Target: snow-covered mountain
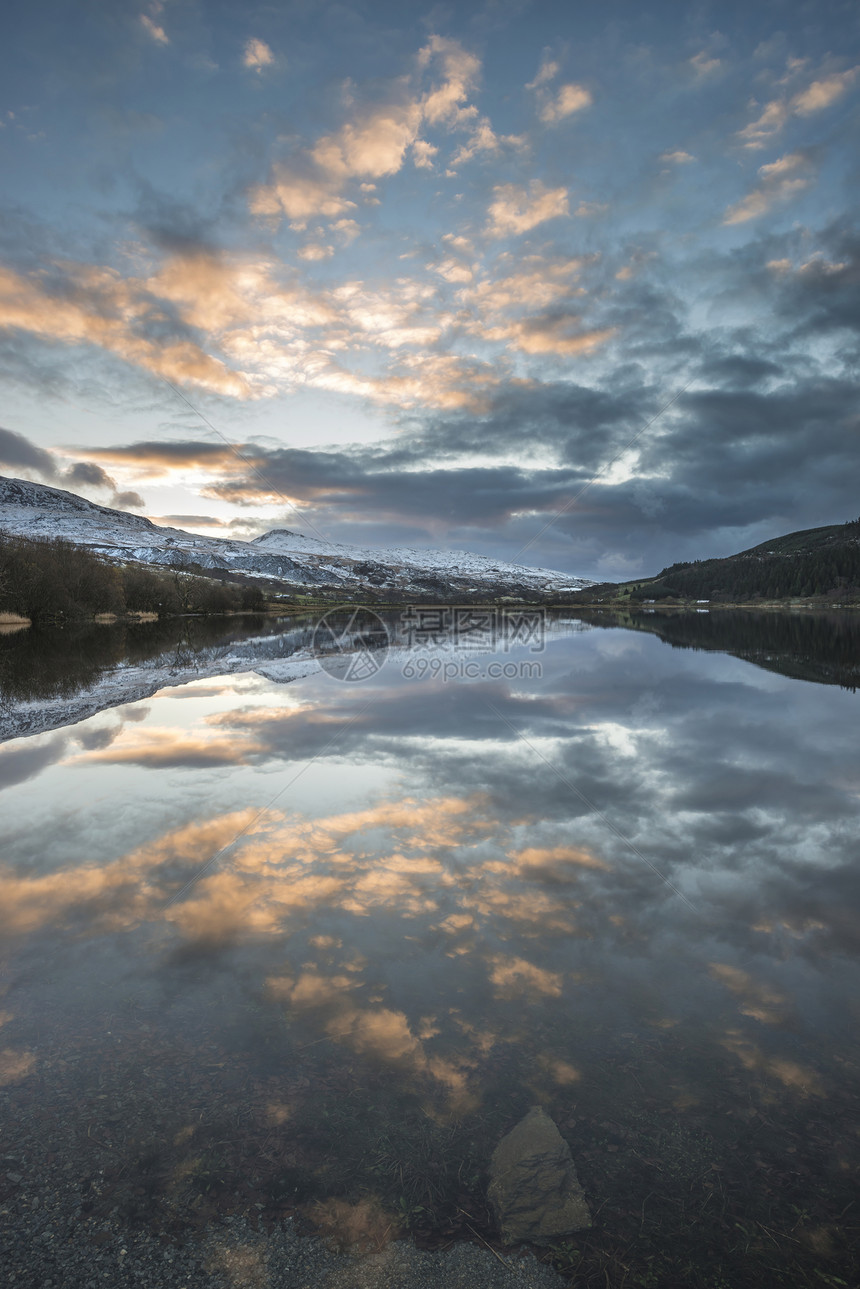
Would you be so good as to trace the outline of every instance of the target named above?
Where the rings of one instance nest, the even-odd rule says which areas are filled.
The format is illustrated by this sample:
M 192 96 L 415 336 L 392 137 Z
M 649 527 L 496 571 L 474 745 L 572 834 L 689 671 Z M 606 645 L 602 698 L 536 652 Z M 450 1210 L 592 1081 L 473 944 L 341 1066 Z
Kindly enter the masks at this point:
M 592 585 L 588 580 L 551 570 L 510 564 L 463 552 L 394 548 L 366 548 L 321 540 L 280 528 L 249 542 L 197 535 L 179 529 L 160 526 L 143 517 L 96 505 L 70 492 L 27 481 L 0 477 L 0 531 L 35 538 L 61 538 L 90 547 L 112 560 L 174 566 L 196 565 L 205 570 L 223 569 L 284 584 L 283 589 L 328 591 L 345 593 L 370 592 L 381 597 L 439 597 L 448 600 L 457 595 L 507 595 L 544 599 Z

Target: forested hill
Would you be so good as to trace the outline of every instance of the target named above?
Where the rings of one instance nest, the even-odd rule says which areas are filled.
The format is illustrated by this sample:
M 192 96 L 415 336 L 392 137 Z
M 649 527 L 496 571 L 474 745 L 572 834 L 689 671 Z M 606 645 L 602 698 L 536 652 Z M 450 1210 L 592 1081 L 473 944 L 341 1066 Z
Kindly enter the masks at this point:
M 767 541 L 730 557 L 675 564 L 663 569 L 657 577 L 610 588 L 592 587 L 587 594 L 592 600 L 606 594 L 655 601 L 672 599 L 743 603 L 817 597 L 842 603 L 860 602 L 860 523 L 859 519 L 843 524 L 800 531 Z

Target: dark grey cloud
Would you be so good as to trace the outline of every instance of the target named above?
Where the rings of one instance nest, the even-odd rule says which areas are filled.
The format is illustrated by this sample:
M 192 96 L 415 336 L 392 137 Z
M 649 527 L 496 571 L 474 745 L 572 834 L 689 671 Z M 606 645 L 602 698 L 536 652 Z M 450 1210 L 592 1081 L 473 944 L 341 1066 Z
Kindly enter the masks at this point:
M 134 222 L 154 245 L 172 254 L 212 253 L 216 250 L 218 217 L 218 212 L 210 211 L 205 214 L 199 209 L 157 188 L 144 178 L 137 175 L 135 182 L 137 201 L 132 216 Z
M 778 363 L 765 359 L 738 353 L 723 355 L 715 355 L 702 361 L 701 373 L 719 387 L 725 386 L 736 389 L 750 388 L 782 375 L 784 370 Z
M 112 744 L 121 732 L 123 721 L 113 726 L 103 726 L 85 727 L 79 731 L 77 738 L 82 748 L 88 751 L 102 750 Z
M 331 507 L 343 519 L 401 520 L 413 515 L 427 522 L 443 521 L 457 525 L 503 525 L 516 509 L 550 510 L 561 504 L 572 484 L 584 482 L 586 476 L 570 469 L 530 472 L 514 466 L 416 469 L 406 472 L 378 469 L 379 459 L 363 460 L 362 455 L 282 451 L 264 457 L 260 474 L 215 485 L 210 492 L 225 499 L 256 504 L 267 487 L 312 501 L 317 507 Z
M 115 492 L 116 486 L 114 479 L 104 471 L 104 469 L 94 462 L 82 461 L 76 463 L 63 474 L 63 481 L 73 488 L 78 486 L 109 489 Z
M 133 509 L 145 509 L 145 502 L 138 492 L 131 490 L 115 492 L 112 502 L 113 506 L 122 509 L 132 508 Z
M 823 232 L 816 250 L 811 254 L 798 272 L 788 275 L 778 281 L 777 288 L 781 313 L 789 324 L 793 323 L 793 334 L 800 337 L 843 331 L 856 335 L 860 330 L 860 232 L 855 229 L 834 225 Z
M 65 735 L 57 735 L 43 742 L 26 742 L 3 749 L 0 753 L 0 790 L 20 784 L 37 776 L 45 769 L 57 763 L 65 754 L 69 740 Z
M 52 454 L 38 447 L 23 435 L 0 426 L 0 465 L 15 471 L 21 469 L 32 470 L 50 480 L 54 479 L 57 473 L 56 461 Z

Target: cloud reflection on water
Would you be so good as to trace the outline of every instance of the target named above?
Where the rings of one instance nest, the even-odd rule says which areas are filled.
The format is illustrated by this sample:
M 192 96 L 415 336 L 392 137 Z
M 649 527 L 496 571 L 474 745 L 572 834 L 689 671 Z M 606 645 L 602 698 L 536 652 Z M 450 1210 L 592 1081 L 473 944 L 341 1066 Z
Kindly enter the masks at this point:
M 304 681 L 283 706 L 277 685 L 206 686 L 198 708 L 180 720 L 168 697 L 152 700 L 152 723 L 92 726 L 19 744 L 4 753 L 12 774 L 54 762 L 53 774 L 74 774 L 83 794 L 109 769 L 140 802 L 162 792 L 164 812 L 132 816 L 147 835 L 124 850 L 121 826 L 112 857 L 64 863 L 61 830 L 51 834 L 48 868 L 19 863 L 0 872 L 4 930 L 33 937 L 49 957 L 64 960 L 64 935 L 81 943 L 123 933 L 125 964 L 166 983 L 197 961 L 236 976 L 247 995 L 301 1016 L 310 1033 L 432 1078 L 462 1100 L 480 1095 L 475 1071 L 488 1051 L 552 1014 L 567 1038 L 537 1064 L 571 1081 L 578 1073 L 577 1045 L 592 1024 L 658 1026 L 706 1017 L 718 1042 L 748 1069 L 798 1091 L 819 1086 L 805 1063 L 787 1055 L 792 1042 L 814 1047 L 825 1031 L 845 1031 L 855 964 L 859 880 L 854 862 L 859 780 L 852 695 L 796 684 L 718 654 L 678 654 L 649 637 L 593 631 L 556 644 L 545 657 L 544 680 L 517 688 L 502 684 L 409 684 L 395 674 L 356 689 L 324 680 Z M 304 807 L 300 789 L 268 809 L 279 767 L 315 759 L 328 774 L 328 807 Z M 392 775 L 357 809 L 338 809 L 341 788 L 359 766 L 387 766 Z M 690 898 L 696 910 L 685 907 L 601 820 L 600 811 Z M 250 822 L 254 826 L 217 866 L 169 903 Z M 515 736 L 521 730 L 560 771 L 555 775 Z

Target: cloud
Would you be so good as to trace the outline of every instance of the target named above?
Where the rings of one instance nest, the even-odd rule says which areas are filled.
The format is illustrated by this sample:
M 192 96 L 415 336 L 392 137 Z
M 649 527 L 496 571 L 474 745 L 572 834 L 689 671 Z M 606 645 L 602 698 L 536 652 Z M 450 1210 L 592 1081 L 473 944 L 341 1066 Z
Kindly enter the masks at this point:
M 701 51 L 690 58 L 689 62 L 697 76 L 704 78 L 713 74 L 721 67 L 721 59 L 709 57 L 705 51 Z
M 812 82 L 808 88 L 795 96 L 792 101 L 793 111 L 798 115 L 805 116 L 828 107 L 843 95 L 854 83 L 860 71 L 860 65 L 839 74 L 835 74 Z
M 66 470 L 63 476 L 63 481 L 74 488 L 85 487 L 108 489 L 112 491 L 116 490 L 116 484 L 113 478 L 106 473 L 102 467 L 95 463 L 81 461 Z
M 552 259 L 541 255 L 533 255 L 520 258 L 520 271 L 496 278 L 486 274 L 472 287 L 463 289 L 458 296 L 460 302 L 476 310 L 482 318 L 494 320 L 506 315 L 512 310 L 533 309 L 544 309 L 577 292 L 576 284 L 584 267 L 590 262 L 585 257 Z
M 808 159 L 803 153 L 790 153 L 771 163 L 761 166 L 758 171 L 762 182 L 745 197 L 727 209 L 722 222 L 728 226 L 747 222 L 766 213 L 775 205 L 783 203 L 798 194 L 810 185 L 812 179 L 807 175 L 798 175 L 798 171 L 810 168 Z
M 99 865 L 87 863 L 48 873 L 31 872 L 20 876 L 10 869 L 0 869 L 0 915 L 6 933 L 26 933 L 46 924 L 69 926 L 79 918 L 90 933 L 132 924 L 151 916 L 184 879 L 176 873 L 193 875 L 200 867 L 200 855 L 212 856 L 253 824 L 255 812 L 249 809 L 198 823 L 192 823 L 166 833 L 117 860 Z
M 524 998 L 533 1002 L 543 997 L 561 997 L 564 979 L 561 974 L 551 972 L 521 958 L 508 958 L 498 955 L 490 960 L 490 979 L 496 987 L 498 997 L 507 999 Z
M 539 118 L 546 124 L 555 125 L 565 118 L 592 105 L 593 97 L 591 93 L 585 86 L 575 83 L 564 83 L 553 92 L 548 87 L 560 71 L 560 65 L 546 50 L 536 78 L 524 87 L 535 92 Z
M 221 528 L 229 526 L 226 521 L 212 516 L 189 514 L 175 514 L 160 516 L 150 516 L 152 522 L 161 525 L 183 527 L 196 527 Z
M 759 149 L 765 146 L 785 125 L 792 116 L 807 117 L 830 106 L 846 93 L 855 82 L 860 72 L 860 65 L 843 72 L 827 76 L 811 82 L 805 89 L 792 95 L 773 99 L 764 106 L 759 116 L 742 129 L 739 134 L 748 149 Z
M 516 236 L 528 231 L 548 220 L 569 215 L 568 190 L 563 187 L 549 189 L 539 180 L 532 180 L 528 187 L 509 184 L 494 186 L 493 199 L 488 209 L 489 222 L 487 228 L 488 235 L 493 237 Z
M 267 43 L 257 38 L 249 38 L 244 47 L 242 59 L 243 66 L 259 74 L 267 67 L 272 65 L 275 60 L 273 52 Z
M 570 83 L 561 86 L 555 96 L 546 100 L 540 108 L 540 119 L 546 124 L 556 124 L 568 116 L 584 109 L 593 103 L 593 97 L 590 91 L 582 85 Z
M 130 509 L 145 509 L 145 504 L 138 492 L 130 490 L 118 491 L 116 482 L 101 466 L 91 461 L 80 461 L 65 470 L 58 481 L 77 493 L 83 490 L 110 491 L 112 495 L 109 502 L 112 507 L 125 510 Z
M 348 218 L 342 218 L 333 222 L 330 227 L 331 231 L 343 246 L 349 246 L 360 234 L 360 228 L 356 220 Z
M 55 478 L 57 471 L 57 460 L 52 454 L 38 447 L 24 436 L 16 432 L 0 427 L 0 465 L 15 472 L 21 469 L 35 472 L 50 480 Z
M 109 747 L 85 752 L 74 757 L 72 764 L 80 766 L 92 762 L 115 765 L 131 764 L 144 768 L 154 769 L 167 768 L 182 769 L 203 768 L 211 766 L 246 764 L 248 759 L 259 748 L 251 741 L 246 739 L 201 735 L 176 729 L 148 727 L 142 730 L 123 730 Z
M 44 741 L 33 739 L 15 742 L 0 749 L 0 791 L 27 781 L 38 776 L 46 768 L 57 763 L 65 754 L 68 744 L 68 738 L 63 734 L 57 734 Z
M 532 880 L 538 880 L 549 885 L 565 885 L 578 881 L 583 869 L 607 869 L 609 865 L 589 851 L 578 847 L 564 846 L 549 847 L 529 847 L 510 855 L 521 875 Z
M 25 331 L 45 339 L 71 344 L 92 343 L 156 375 L 237 396 L 252 394 L 252 387 L 246 377 L 204 351 L 188 333 L 167 336 L 160 325 L 161 336 L 147 335 L 147 320 L 154 314 L 153 302 L 113 270 L 83 265 L 65 265 L 60 289 L 52 292 L 43 281 L 0 268 L 0 326 Z
M 687 164 L 695 161 L 696 158 L 688 152 L 682 150 L 666 151 L 660 155 L 659 160 L 663 162 L 675 164 Z
M 581 201 L 572 213 L 577 217 L 587 218 L 606 213 L 610 209 L 607 203 Z
M 461 317 L 460 323 L 468 332 L 485 340 L 503 342 L 509 347 L 531 355 L 573 356 L 592 352 L 608 341 L 615 333 L 614 327 L 589 327 L 584 324 L 580 313 L 565 306 L 564 301 L 584 293 L 577 283 L 581 270 L 589 262 L 586 258 L 552 261 L 538 255 L 522 260 L 523 271 L 497 279 L 486 277 L 460 291 L 457 296 L 470 315 Z
M 162 476 L 172 469 L 202 468 L 212 470 L 229 470 L 238 462 L 237 451 L 244 459 L 239 466 L 244 469 L 248 463 L 254 464 L 254 452 L 248 445 L 241 444 L 234 450 L 226 445 L 203 441 L 167 441 L 141 441 L 105 447 L 93 447 L 86 449 L 87 455 L 97 457 L 107 461 L 132 467 L 146 477 L 156 478 Z
M 434 34 L 418 55 L 418 64 L 422 69 L 431 66 L 434 59 L 441 65 L 442 79 L 421 100 L 422 115 L 431 124 L 457 125 L 469 120 L 476 114 L 476 110 L 465 105 L 469 95 L 476 84 L 481 70 L 480 60 L 474 55 L 463 49 L 458 42 Z
M 132 490 L 116 492 L 112 500 L 112 505 L 117 508 L 122 509 L 145 509 L 146 505 L 140 494 Z
M 450 283 L 467 283 L 472 281 L 474 276 L 473 269 L 461 262 L 451 259 L 447 259 L 433 266 L 434 271 Z
M 451 317 L 440 312 L 433 285 L 404 278 L 379 291 L 368 291 L 360 281 L 314 292 L 298 284 L 287 269 L 270 261 L 220 255 L 203 250 L 171 255 L 150 277 L 124 279 L 115 271 L 72 265 L 66 272 L 99 286 L 83 294 L 69 323 L 68 290 L 56 309 L 41 284 L 23 283 L 30 296 L 40 295 L 39 308 L 21 309 L 22 290 L 16 279 L 5 320 L 39 334 L 88 339 L 170 379 L 192 380 L 218 393 L 260 397 L 306 385 L 403 407 L 418 404 L 479 407 L 483 401 L 482 388 L 495 382 L 491 366 L 476 360 L 431 351 Z M 170 374 L 173 347 L 165 339 L 158 345 L 134 333 L 146 331 L 149 317 L 157 319 L 162 337 L 169 321 L 179 334 L 201 336 L 220 357 L 206 353 L 197 342 L 188 341 L 183 350 L 197 361 Z M 378 375 L 361 369 L 367 348 L 390 352 L 389 370 Z M 122 305 L 124 316 L 106 324 L 105 313 Z M 349 239 L 354 231 L 349 221 L 337 228 L 337 235 Z M 0 290 L 0 320 L 4 317 Z
M 329 229 L 317 225 L 289 266 L 271 256 L 222 252 L 210 246 L 211 228 L 188 211 L 145 193 L 140 219 L 156 241 L 154 257 L 138 245 L 124 273 L 114 266 L 52 261 L 0 279 L 0 322 L 46 341 L 96 345 L 157 376 L 235 397 L 260 399 L 305 386 L 405 409 L 418 406 L 481 410 L 505 373 L 485 356 L 458 352 L 462 333 L 444 285 L 465 286 L 475 281 L 476 265 L 449 254 L 427 268 L 433 277 L 401 278 L 378 290 L 358 280 L 333 285 L 305 286 L 297 268 L 330 259 L 336 246 L 350 244 L 360 232 L 345 184 L 363 176 L 369 182 L 402 167 L 419 125 L 434 121 L 464 134 L 459 160 L 520 142 L 515 136 L 501 136 L 466 102 L 481 65 L 450 42 L 433 40 L 425 48 L 418 80 L 407 76 L 391 89 L 392 102 L 358 108 L 351 119 L 295 156 L 260 196 L 261 207 L 289 214 L 298 228 L 325 210 Z M 612 330 L 585 317 L 580 307 L 553 318 L 497 320 L 495 333 L 485 328 L 483 340 L 522 354 L 563 356 L 586 351 Z M 528 184 L 496 186 L 488 215 L 493 236 L 518 235 L 570 210 L 567 189 Z
M 349 178 L 360 176 L 375 179 L 393 174 L 401 169 L 407 149 L 414 143 L 422 116 L 419 103 L 407 102 L 374 109 L 356 122 L 347 122 L 338 133 L 320 138 L 310 152 L 310 158 L 331 183 L 341 183 Z
M 455 41 L 434 34 L 417 55 L 415 74 L 399 78 L 391 90 L 389 101 L 358 107 L 339 129 L 320 138 L 289 160 L 274 163 L 268 181 L 253 188 L 248 199 L 253 214 L 273 218 L 285 215 L 295 228 L 302 229 L 312 217 L 334 218 L 356 207 L 354 202 L 344 195 L 351 182 L 377 180 L 399 173 L 410 150 L 416 167 L 430 170 L 439 146 L 420 136 L 424 127 L 435 127 L 449 131 L 469 130 L 470 138 L 457 154 L 461 163 L 483 151 L 496 151 L 502 142 L 520 142 L 512 137 L 500 141 L 493 132 L 490 122 L 466 102 L 480 75 L 481 61 Z M 428 89 L 422 88 L 425 77 L 432 81 Z
M 806 158 L 800 153 L 787 154 L 773 162 L 762 165 L 758 172 L 767 183 L 780 181 L 786 176 L 803 167 L 806 163 Z
M 560 70 L 560 65 L 551 55 L 551 51 L 545 50 L 538 72 L 533 81 L 526 84 L 525 88 L 529 90 L 536 90 L 544 86 L 554 79 Z
M 49 286 L 42 275 L 0 274 L 0 322 L 49 339 L 96 344 L 153 373 L 232 396 L 259 397 L 304 384 L 392 403 L 411 404 L 426 397 L 438 406 L 477 405 L 475 387 L 491 381 L 491 370 L 473 360 L 429 351 L 450 321 L 440 310 L 432 285 L 401 278 L 391 288 L 368 292 L 360 282 L 314 292 L 300 285 L 286 267 L 269 261 L 197 250 L 169 256 L 148 278 L 123 278 L 116 270 L 69 263 Z M 368 346 L 391 351 L 397 370 L 378 376 L 360 370 L 361 351 Z M 335 234 L 348 241 L 356 231 L 350 221 L 339 224 Z
M 746 140 L 745 147 L 752 149 L 762 148 L 771 138 L 775 134 L 781 130 L 789 115 L 789 104 L 783 100 L 771 100 L 763 109 L 760 115 L 755 121 L 751 122 L 739 132 L 739 137 Z
M 412 143 L 413 163 L 418 169 L 433 169 L 433 158 L 439 153 L 439 148 L 425 140 L 417 139 Z
M 140 22 L 149 37 L 158 44 L 167 45 L 170 43 L 169 39 L 163 27 L 159 25 L 145 13 L 140 16 Z M 153 12 L 157 14 L 164 7 L 161 5 L 153 6 Z
M 450 163 L 451 167 L 457 167 L 473 159 L 481 153 L 493 155 L 499 152 L 503 146 L 518 148 L 523 146 L 525 139 L 521 136 L 509 135 L 500 137 L 495 134 L 487 117 L 480 117 L 468 139 L 453 155 Z
M 559 356 L 573 356 L 590 353 L 607 343 L 616 333 L 615 328 L 584 329 L 580 316 L 560 314 L 554 315 L 535 316 L 511 324 L 506 337 L 512 346 L 528 354 L 549 354 Z
M 330 258 L 334 253 L 334 247 L 330 245 L 324 245 L 317 243 L 309 243 L 299 249 L 297 253 L 298 257 L 304 261 L 319 262 Z
M 50 483 L 78 492 L 87 489 L 104 490 L 112 492 L 110 504 L 122 508 L 144 508 L 144 502 L 136 492 L 116 492 L 116 481 L 99 465 L 91 461 L 78 461 L 61 471 L 61 458 L 36 446 L 23 436 L 0 427 L 0 467 L 8 469 L 14 473 L 23 472 L 26 476 L 33 472 Z
M 722 292 L 760 293 L 760 308 L 769 320 L 768 334 L 694 336 L 685 330 L 677 301 L 657 287 L 660 261 L 647 261 L 611 308 L 599 290 L 592 305 L 591 276 L 605 272 L 601 260 L 528 257 L 519 272 L 477 271 L 472 281 L 456 285 L 456 327 L 475 337 L 543 361 L 569 361 L 563 349 L 606 342 L 601 333 L 615 326 L 646 358 L 672 345 L 700 375 L 701 391 L 683 396 L 654 438 L 645 435 L 633 479 L 593 485 L 573 512 L 550 530 L 540 560 L 588 574 L 620 528 L 629 533 L 649 571 L 677 559 L 724 553 L 754 543 L 736 530 L 751 521 L 796 527 L 852 514 L 850 425 L 853 384 L 825 379 L 814 363 L 796 371 L 789 356 L 803 327 L 825 336 L 860 326 L 852 289 L 858 258 L 856 240 L 835 231 L 816 257 L 800 233 L 766 237 L 707 267 Z M 376 397 L 416 397 L 427 387 L 450 411 L 425 417 L 391 444 L 343 451 L 283 452 L 244 442 L 238 446 L 265 481 L 222 444 L 162 443 L 85 452 L 110 470 L 112 461 L 146 471 L 194 468 L 205 471 L 204 491 L 245 505 L 281 492 L 306 506 L 342 539 L 389 540 L 392 532 L 512 555 L 536 529 L 531 515 L 555 513 L 658 408 L 666 395 L 625 374 L 612 393 L 542 380 L 516 383 L 497 362 L 482 385 L 480 371 L 450 363 L 451 355 L 426 353 L 427 364 L 403 368 L 405 385 L 382 390 L 361 382 L 385 379 L 332 366 L 320 374 L 342 388 Z M 426 301 L 416 282 L 395 291 L 372 291 L 355 284 L 331 301 L 348 334 L 399 360 L 404 336 L 418 333 Z M 799 176 L 792 163 L 779 158 L 759 179 L 773 185 Z M 775 274 L 766 264 L 786 261 L 785 271 Z M 739 361 L 753 349 L 759 365 Z

